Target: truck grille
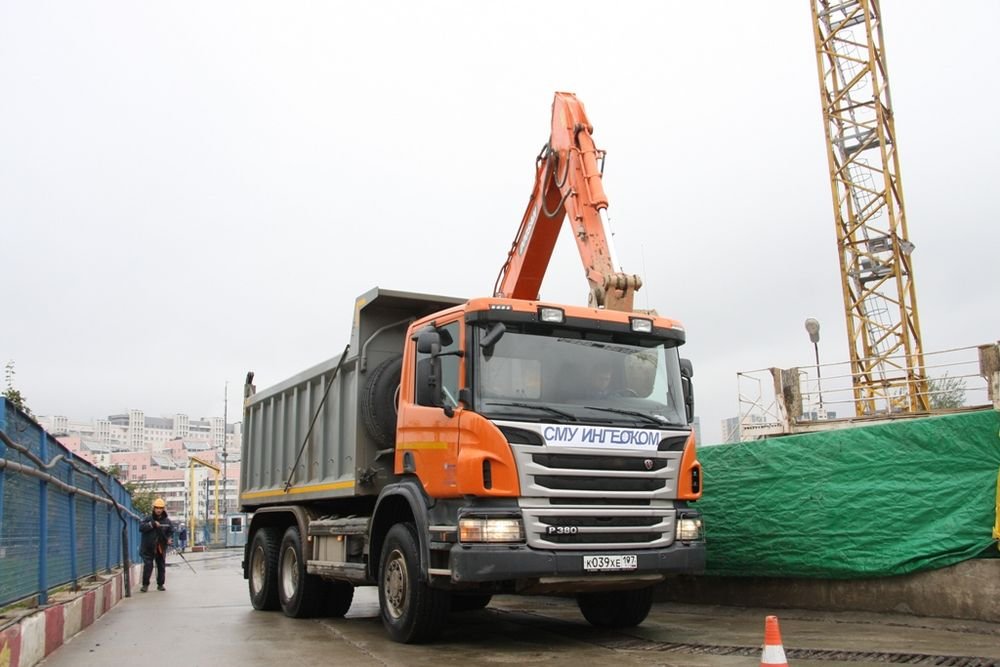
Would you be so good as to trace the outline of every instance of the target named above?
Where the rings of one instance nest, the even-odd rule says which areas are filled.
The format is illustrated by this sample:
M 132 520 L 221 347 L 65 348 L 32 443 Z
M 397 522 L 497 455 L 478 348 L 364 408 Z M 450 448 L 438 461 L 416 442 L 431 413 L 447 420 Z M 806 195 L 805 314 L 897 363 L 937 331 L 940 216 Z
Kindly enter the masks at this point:
M 646 470 L 644 463 L 647 457 L 638 457 L 578 455 L 549 454 L 544 453 L 533 453 L 531 459 L 538 464 L 553 469 L 568 469 L 610 471 L 641 471 Z M 652 463 L 652 470 L 661 470 L 669 464 L 668 460 L 658 459 L 650 459 Z
M 676 490 L 681 451 L 650 451 L 631 453 L 612 451 L 605 454 L 592 448 L 560 447 L 557 452 L 534 445 L 511 444 L 517 462 L 522 494 L 520 500 L 528 545 L 535 548 L 576 550 L 658 548 L 673 543 L 676 513 L 673 504 Z
M 552 490 L 617 491 L 654 491 L 661 488 L 665 485 L 665 480 L 649 479 L 626 479 L 595 476 L 591 477 L 564 477 L 549 475 L 537 475 L 534 482 L 541 487 Z
M 650 542 L 654 542 L 661 537 L 659 533 L 632 533 L 598 534 L 555 535 L 547 537 L 550 541 L 562 545 L 570 545 L 577 547 L 582 545 L 613 544 L 619 545 L 624 543 L 645 548 Z

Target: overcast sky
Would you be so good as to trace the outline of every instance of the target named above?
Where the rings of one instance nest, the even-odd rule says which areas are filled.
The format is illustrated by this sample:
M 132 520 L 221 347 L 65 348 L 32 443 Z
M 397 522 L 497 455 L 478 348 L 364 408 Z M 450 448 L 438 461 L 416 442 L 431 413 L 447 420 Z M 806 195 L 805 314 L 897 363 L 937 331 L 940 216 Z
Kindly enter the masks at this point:
M 621 265 L 645 278 L 637 303 L 685 323 L 705 440 L 718 440 L 720 419 L 737 414 L 737 371 L 812 363 L 813 349 L 802 326 L 808 316 L 821 320 L 823 361 L 849 358 L 808 0 L 665 2 L 40 2 L 0 0 L 0 264 L 4 285 L 0 319 L 0 362 L 16 361 L 16 384 L 35 413 L 87 420 L 136 407 L 151 415 L 221 416 L 225 381 L 230 381 L 229 420 L 239 420 L 242 378 L 252 368 L 262 388 L 340 352 L 348 339 L 354 297 L 374 286 L 468 297 L 490 294 L 533 186 L 534 158 L 547 139 L 553 91 L 573 91 L 585 102 L 598 146 L 608 152 L 605 181 Z M 997 99 L 996 0 L 940 2 L 883 0 L 885 38 L 925 351 L 994 342 L 1000 334 L 995 266 L 1000 230 L 996 219 Z M 542 292 L 544 299 L 584 305 L 587 288 L 571 236 L 564 230 Z

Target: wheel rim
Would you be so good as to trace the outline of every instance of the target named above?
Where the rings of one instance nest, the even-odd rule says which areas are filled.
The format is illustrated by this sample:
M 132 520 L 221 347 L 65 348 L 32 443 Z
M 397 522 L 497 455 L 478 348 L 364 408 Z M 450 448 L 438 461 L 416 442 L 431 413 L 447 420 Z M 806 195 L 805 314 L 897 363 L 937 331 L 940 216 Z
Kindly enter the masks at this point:
M 264 585 L 265 569 L 265 560 L 262 547 L 258 546 L 254 549 L 251 561 L 251 584 L 255 593 L 261 591 Z
M 386 606 L 386 610 L 393 619 L 399 619 L 404 613 L 409 587 L 408 575 L 403 555 L 399 550 L 395 548 L 387 559 L 383 581 L 383 586 Z
M 289 547 L 285 552 L 281 565 L 281 576 L 282 588 L 286 599 L 290 599 L 294 596 L 297 589 L 298 577 L 298 567 L 297 556 L 293 547 Z

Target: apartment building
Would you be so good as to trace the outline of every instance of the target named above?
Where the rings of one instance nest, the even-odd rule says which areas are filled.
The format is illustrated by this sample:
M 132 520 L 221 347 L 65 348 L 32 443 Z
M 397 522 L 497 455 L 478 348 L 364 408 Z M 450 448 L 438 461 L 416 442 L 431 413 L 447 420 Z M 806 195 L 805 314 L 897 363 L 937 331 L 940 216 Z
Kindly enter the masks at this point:
M 170 417 L 149 417 L 141 410 L 131 409 L 127 412 L 109 416 L 105 419 L 98 419 L 91 422 L 74 422 L 63 416 L 40 416 L 37 421 L 51 434 L 59 436 L 78 436 L 83 442 L 104 445 L 116 450 L 124 450 L 138 452 L 151 450 L 157 451 L 163 448 L 164 443 L 178 438 L 187 442 L 203 443 L 215 448 L 239 451 L 241 436 L 241 426 L 240 422 L 227 424 L 221 416 L 195 420 L 180 412 Z

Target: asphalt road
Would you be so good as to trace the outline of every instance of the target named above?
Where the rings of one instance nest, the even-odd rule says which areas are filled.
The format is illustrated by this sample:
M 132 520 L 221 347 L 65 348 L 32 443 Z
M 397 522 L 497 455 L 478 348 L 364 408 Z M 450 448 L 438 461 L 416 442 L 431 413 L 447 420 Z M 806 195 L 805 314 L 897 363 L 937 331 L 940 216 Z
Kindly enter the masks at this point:
M 312 665 L 327 664 L 358 667 L 532 664 L 573 667 L 589 664 L 598 665 L 759 666 L 765 616 L 776 613 L 780 620 L 783 643 L 791 665 L 882 665 L 906 660 L 907 664 L 1000 665 L 1000 627 L 994 624 L 865 613 L 858 614 L 670 604 L 656 604 L 645 624 L 625 632 L 598 631 L 585 622 L 572 600 L 540 597 L 497 596 L 486 610 L 456 614 L 444 636 L 434 644 L 413 646 L 389 641 L 378 618 L 377 594 L 374 588 L 359 588 L 348 616 L 342 619 L 293 620 L 278 612 L 259 612 L 252 610 L 240 571 L 241 550 L 185 555 L 196 572 L 171 553 L 165 592 L 139 593 L 137 583 L 129 597 L 43 662 L 44 667 L 105 667 L 109 665 L 239 667 Z M 919 656 L 952 656 L 950 662 Z

